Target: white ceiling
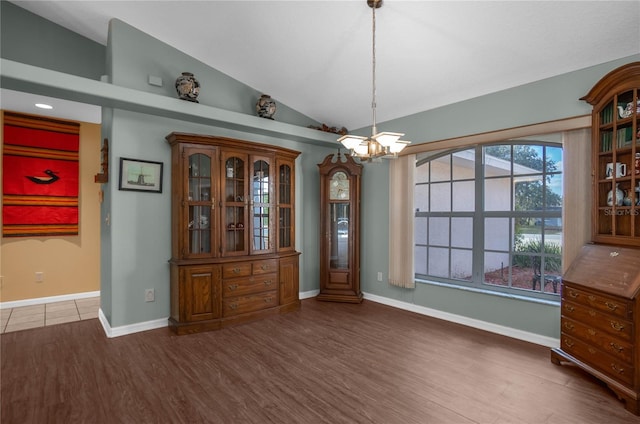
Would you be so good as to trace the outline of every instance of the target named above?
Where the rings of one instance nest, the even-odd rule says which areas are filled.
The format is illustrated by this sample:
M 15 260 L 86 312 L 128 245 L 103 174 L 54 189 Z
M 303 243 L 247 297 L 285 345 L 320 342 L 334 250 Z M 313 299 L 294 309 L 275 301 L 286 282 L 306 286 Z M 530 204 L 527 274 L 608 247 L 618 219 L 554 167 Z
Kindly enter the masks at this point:
M 628 56 L 640 53 L 640 1 L 424 1 L 384 0 L 384 5 L 377 12 L 377 121 L 381 122 Z M 371 11 L 365 0 L 231 1 L 23 1 L 11 2 L 102 44 L 106 44 L 108 20 L 117 18 L 145 32 L 322 123 L 352 129 L 371 125 Z

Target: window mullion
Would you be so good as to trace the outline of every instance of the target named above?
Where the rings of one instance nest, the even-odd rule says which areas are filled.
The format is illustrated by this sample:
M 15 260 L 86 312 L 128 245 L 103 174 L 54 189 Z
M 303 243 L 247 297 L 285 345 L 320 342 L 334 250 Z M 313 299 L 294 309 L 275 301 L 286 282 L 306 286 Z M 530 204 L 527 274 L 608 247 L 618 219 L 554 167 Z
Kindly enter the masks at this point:
M 481 145 L 475 146 L 475 180 L 474 184 L 475 188 L 475 204 L 473 218 L 472 264 L 473 276 L 473 280 L 475 285 L 481 286 L 483 279 L 484 257 L 484 162 L 483 149 Z

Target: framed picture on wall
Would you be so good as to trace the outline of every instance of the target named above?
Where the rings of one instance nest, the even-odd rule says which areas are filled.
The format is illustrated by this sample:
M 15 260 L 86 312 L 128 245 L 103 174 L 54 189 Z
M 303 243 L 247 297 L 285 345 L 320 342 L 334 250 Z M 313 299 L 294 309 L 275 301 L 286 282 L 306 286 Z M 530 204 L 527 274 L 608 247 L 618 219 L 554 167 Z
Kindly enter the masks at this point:
M 119 190 L 140 191 L 161 193 L 162 189 L 163 163 L 120 157 Z

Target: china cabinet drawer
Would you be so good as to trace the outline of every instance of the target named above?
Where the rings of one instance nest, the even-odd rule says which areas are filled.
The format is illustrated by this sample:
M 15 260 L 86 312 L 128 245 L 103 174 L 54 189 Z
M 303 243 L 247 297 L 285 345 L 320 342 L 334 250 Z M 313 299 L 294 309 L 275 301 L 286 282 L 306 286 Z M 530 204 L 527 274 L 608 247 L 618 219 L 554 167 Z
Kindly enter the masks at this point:
M 271 274 L 266 274 L 252 277 L 236 279 L 231 279 L 223 281 L 223 296 L 226 297 L 239 296 L 262 292 L 277 289 L 277 274 L 273 273 Z
M 568 335 L 582 340 L 603 351 L 608 353 L 617 358 L 628 363 L 632 363 L 633 359 L 633 344 L 614 337 L 603 331 L 594 327 L 563 317 L 561 327 L 563 335 Z
M 570 302 L 562 302 L 562 314 L 572 319 L 600 329 L 606 331 L 618 338 L 628 341 L 632 340 L 633 327 L 631 322 L 601 312 L 592 308 Z
M 620 359 L 607 354 L 596 348 L 573 337 L 563 334 L 561 341 L 561 348 L 566 352 L 590 364 L 604 373 L 631 386 L 633 382 L 634 371 L 633 367 L 629 364 L 620 360 Z
M 567 301 L 588 306 L 597 310 L 620 317 L 624 319 L 632 320 L 632 307 L 629 302 L 619 298 L 607 296 L 600 294 L 594 294 L 568 285 L 563 292 L 563 296 Z
M 234 263 L 224 264 L 222 267 L 222 275 L 223 279 L 250 276 L 251 274 L 251 262 L 238 262 Z
M 276 272 L 278 268 L 278 263 L 276 259 L 268 259 L 270 260 L 253 261 L 252 274 L 254 275 L 258 275 L 272 273 Z
M 245 313 L 257 311 L 277 306 L 278 302 L 278 296 L 277 291 L 270 291 L 251 295 L 223 299 L 223 315 L 228 317 L 229 316 L 239 315 Z

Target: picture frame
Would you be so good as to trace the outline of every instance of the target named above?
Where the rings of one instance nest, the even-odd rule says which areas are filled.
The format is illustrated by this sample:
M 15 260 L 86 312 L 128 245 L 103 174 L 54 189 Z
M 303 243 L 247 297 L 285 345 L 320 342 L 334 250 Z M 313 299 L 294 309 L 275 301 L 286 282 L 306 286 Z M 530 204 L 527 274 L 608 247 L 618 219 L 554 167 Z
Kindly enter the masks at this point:
M 162 193 L 163 163 L 122 157 L 120 159 L 119 186 L 119 190 L 130 191 L 136 191 Z

